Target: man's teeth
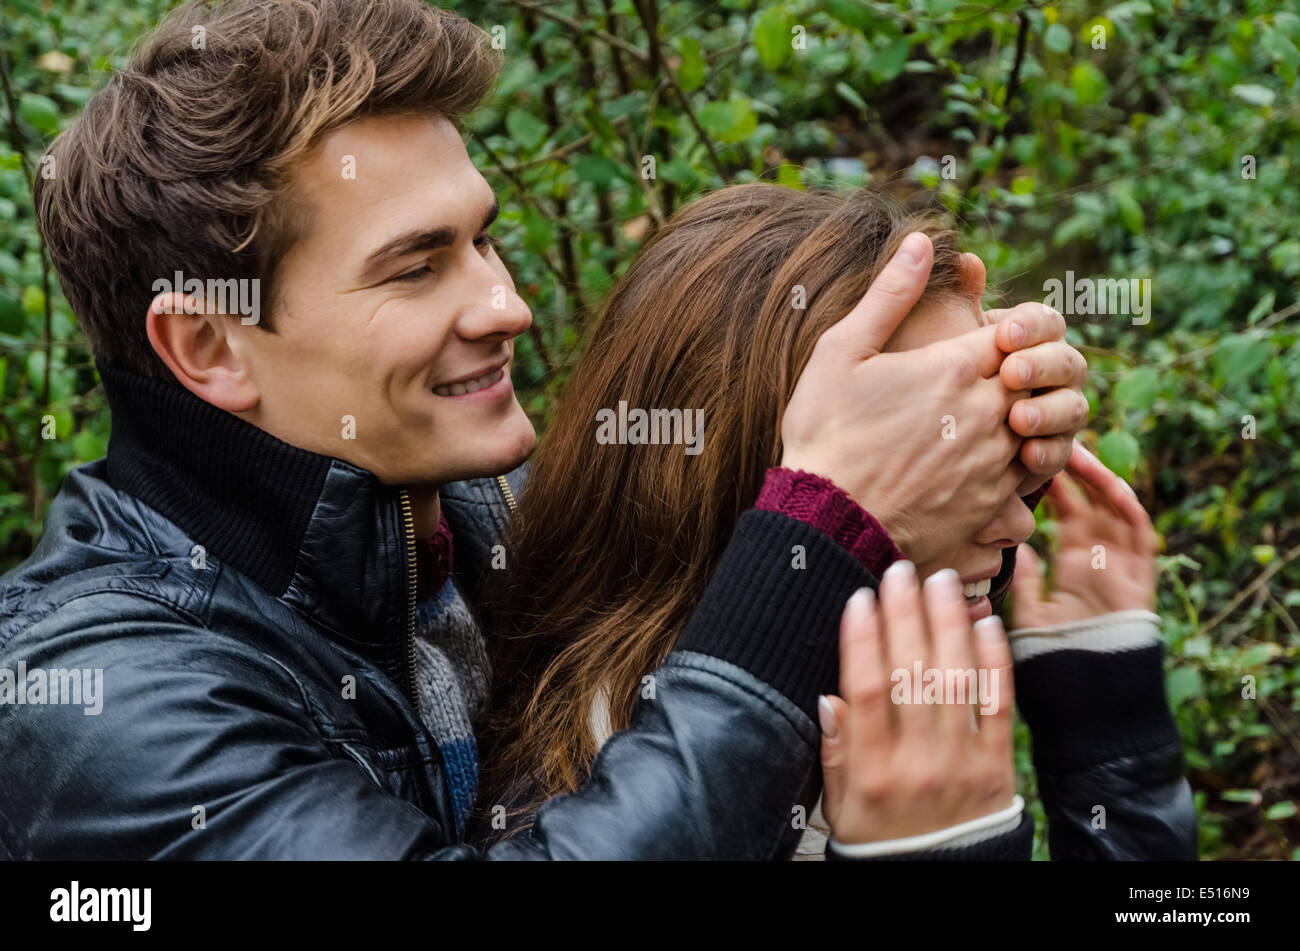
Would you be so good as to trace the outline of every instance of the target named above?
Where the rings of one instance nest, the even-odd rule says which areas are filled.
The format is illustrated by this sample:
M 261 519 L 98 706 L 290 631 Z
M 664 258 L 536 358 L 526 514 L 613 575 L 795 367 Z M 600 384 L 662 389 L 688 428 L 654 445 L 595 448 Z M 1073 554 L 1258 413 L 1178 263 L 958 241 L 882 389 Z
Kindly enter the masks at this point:
M 984 579 L 976 582 L 963 584 L 963 593 L 966 599 L 976 599 L 987 595 L 991 588 L 991 579 Z
M 494 384 L 500 380 L 505 368 L 500 368 L 479 378 L 462 383 L 453 383 L 434 387 L 433 392 L 440 396 L 455 396 L 474 392 Z

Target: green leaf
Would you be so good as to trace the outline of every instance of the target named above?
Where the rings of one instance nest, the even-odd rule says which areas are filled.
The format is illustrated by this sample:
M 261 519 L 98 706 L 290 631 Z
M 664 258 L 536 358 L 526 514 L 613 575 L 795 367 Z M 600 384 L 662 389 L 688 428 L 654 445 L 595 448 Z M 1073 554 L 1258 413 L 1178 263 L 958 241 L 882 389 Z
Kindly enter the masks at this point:
M 0 288 L 0 332 L 12 335 L 20 335 L 24 328 L 25 320 L 23 308 L 19 299 L 6 290 Z
M 1115 385 L 1114 398 L 1119 405 L 1130 409 L 1142 411 L 1150 410 L 1158 395 L 1160 388 L 1160 380 L 1158 372 L 1153 367 L 1140 367 L 1131 371 Z
M 1201 696 L 1203 692 L 1203 685 L 1200 670 L 1194 667 L 1179 667 L 1170 673 L 1167 679 L 1166 688 L 1169 703 L 1172 709 L 1177 709 L 1185 700 Z
M 848 102 L 853 105 L 864 113 L 868 111 L 868 106 L 866 102 L 860 94 L 845 82 L 841 81 L 836 83 L 835 88 L 836 92 Z
M 1098 443 L 1098 456 L 1105 465 L 1127 481 L 1131 481 L 1140 455 L 1140 447 L 1135 437 L 1125 430 L 1115 429 L 1105 434 Z
M 910 41 L 905 37 L 898 37 L 881 49 L 874 50 L 867 64 L 868 69 L 877 82 L 884 83 L 891 81 L 901 73 L 906 62 L 910 51 Z
M 1211 643 L 1208 636 L 1198 636 L 1184 641 L 1182 651 L 1184 656 L 1202 658 L 1210 656 Z
M 1246 320 L 1247 325 L 1253 326 L 1259 319 L 1266 315 L 1271 313 L 1276 300 L 1276 292 L 1271 290 L 1264 294 L 1248 314 Z
M 1232 382 L 1249 383 L 1257 372 L 1262 369 L 1269 359 L 1271 349 L 1267 340 L 1253 339 L 1240 335 L 1233 335 L 1222 339 L 1212 358 L 1217 377 L 1220 382 Z
M 1275 644 L 1268 642 L 1264 642 L 1250 647 L 1238 657 L 1237 663 L 1240 669 L 1252 669 L 1269 663 L 1281 649 Z
M 1073 66 L 1070 75 L 1071 87 L 1077 105 L 1091 105 L 1103 101 L 1106 95 L 1107 83 L 1104 73 L 1090 62 L 1084 61 Z
M 624 170 L 614 162 L 605 156 L 590 154 L 586 154 L 578 158 L 573 165 L 574 172 L 580 180 L 591 183 L 601 190 L 609 188 L 614 182 L 625 178 Z
M 524 212 L 525 237 L 524 241 L 525 249 L 533 253 L 540 254 L 549 248 L 554 243 L 555 233 L 554 225 L 534 207 L 530 205 Z
M 91 430 L 82 430 L 73 438 L 73 448 L 78 462 L 87 462 L 102 458 L 106 453 L 106 445 L 101 436 Z
M 681 55 L 681 62 L 675 73 L 678 85 L 686 93 L 694 91 L 703 84 L 707 71 L 707 67 L 703 54 L 703 47 L 699 40 L 692 37 L 683 37 L 677 46 Z
M 30 316 L 39 316 L 44 313 L 46 297 L 43 290 L 35 285 L 27 285 L 24 289 L 21 300 L 22 306 L 25 313 Z
M 790 18 L 781 6 L 772 6 L 765 10 L 757 19 L 754 30 L 754 41 L 760 60 L 769 71 L 777 71 L 787 63 L 792 53 Z
M 1121 221 L 1132 234 L 1141 234 L 1145 227 L 1145 216 L 1141 206 L 1127 189 L 1116 189 L 1114 196 Z
M 1258 805 L 1261 801 L 1262 797 L 1259 791 L 1251 789 L 1230 789 L 1224 791 L 1220 794 L 1220 798 L 1225 801 L 1230 802 L 1245 803 Z
M 873 31 L 876 21 L 876 16 L 870 8 L 855 0 L 826 0 L 825 6 L 827 13 L 844 25 L 857 29 L 868 35 Z
M 95 92 L 94 88 L 73 85 L 65 83 L 57 83 L 54 87 L 55 92 L 62 98 L 78 108 L 83 108 Z
M 1297 813 L 1297 804 L 1293 801 L 1285 801 L 1276 803 L 1268 808 L 1265 813 L 1265 817 L 1270 820 L 1281 820 L 1294 817 Z
M 59 106 L 47 96 L 31 93 L 25 93 L 20 96 L 19 113 L 26 122 L 46 136 L 57 134 L 59 128 Z
M 740 142 L 748 138 L 757 129 L 757 115 L 748 101 L 740 98 L 726 101 L 709 103 L 699 110 L 698 117 L 700 124 L 712 135 L 722 142 Z
M 548 131 L 546 124 L 525 110 L 517 108 L 509 111 L 506 117 L 505 124 L 510 136 L 526 151 L 532 151 L 546 138 Z
M 1232 86 L 1229 92 L 1248 103 L 1258 106 L 1267 107 L 1273 104 L 1275 97 L 1274 92 L 1269 88 L 1255 84 L 1240 84 Z
M 676 155 L 667 162 L 658 163 L 657 168 L 658 177 L 681 188 L 690 189 L 698 182 L 699 176 L 694 167 L 682 156 Z
M 593 107 L 588 107 L 584 112 L 584 117 L 588 128 L 595 132 L 600 139 L 607 143 L 620 142 L 618 134 L 611 121 L 603 115 L 601 111 Z
M 1046 47 L 1053 52 L 1059 54 L 1064 54 L 1070 49 L 1072 38 L 1070 31 L 1060 22 L 1049 25 L 1044 35 L 1044 42 Z

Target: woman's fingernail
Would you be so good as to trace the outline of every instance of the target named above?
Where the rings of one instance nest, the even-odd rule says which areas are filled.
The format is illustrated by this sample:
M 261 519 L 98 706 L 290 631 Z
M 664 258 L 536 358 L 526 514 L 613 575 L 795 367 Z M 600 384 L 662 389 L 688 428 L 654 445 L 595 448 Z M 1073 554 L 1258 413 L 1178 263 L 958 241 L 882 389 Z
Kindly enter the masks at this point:
M 874 602 L 875 594 L 870 587 L 863 587 L 856 590 L 846 602 L 845 612 L 851 616 L 861 619 L 866 617 Z
M 911 579 L 915 579 L 915 565 L 907 559 L 900 559 L 895 561 L 887 568 L 882 577 L 882 584 L 891 576 L 900 580 Z
M 974 630 L 977 637 L 991 642 L 1003 637 L 1003 625 L 1000 617 L 995 614 L 974 623 Z
M 1018 347 L 1022 345 L 1026 337 L 1026 332 L 1024 326 L 1017 321 L 1012 321 L 1009 326 L 1009 335 L 1014 346 Z
M 829 739 L 833 739 L 838 736 L 839 726 L 835 711 L 833 706 L 825 695 L 820 695 L 818 699 L 818 716 L 821 730 L 824 736 Z
M 1033 374 L 1033 369 L 1032 365 L 1029 361 L 1022 358 L 1018 358 L 1017 367 L 1023 383 L 1028 383 L 1032 380 Z
M 960 594 L 960 579 L 956 571 L 950 568 L 945 568 L 929 576 L 924 583 L 925 588 L 934 590 L 939 596 L 954 599 Z

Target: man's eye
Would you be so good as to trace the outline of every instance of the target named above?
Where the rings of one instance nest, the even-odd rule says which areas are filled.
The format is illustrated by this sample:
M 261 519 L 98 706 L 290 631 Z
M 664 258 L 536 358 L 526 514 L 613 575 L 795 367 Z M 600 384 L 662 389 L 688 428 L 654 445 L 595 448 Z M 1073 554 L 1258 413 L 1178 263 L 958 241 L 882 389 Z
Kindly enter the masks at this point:
M 390 281 L 403 282 L 414 282 L 423 279 L 426 274 L 433 274 L 432 270 L 427 265 L 423 265 L 418 268 L 400 275 L 391 278 Z
M 500 239 L 490 234 L 485 233 L 476 238 L 474 244 L 482 250 L 490 248 L 496 248 L 500 246 Z

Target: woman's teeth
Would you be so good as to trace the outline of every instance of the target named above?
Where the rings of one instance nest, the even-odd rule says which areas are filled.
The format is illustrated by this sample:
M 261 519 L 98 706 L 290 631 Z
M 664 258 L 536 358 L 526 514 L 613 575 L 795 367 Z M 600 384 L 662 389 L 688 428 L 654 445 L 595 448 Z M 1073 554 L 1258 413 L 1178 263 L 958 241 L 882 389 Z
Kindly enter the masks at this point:
M 505 368 L 500 368 L 479 378 L 461 383 L 453 383 L 434 387 L 433 392 L 440 396 L 456 396 L 474 392 L 494 384 L 501 379 Z
M 975 600 L 988 594 L 991 588 L 991 579 L 983 579 L 976 582 L 963 584 L 963 594 L 967 600 Z

